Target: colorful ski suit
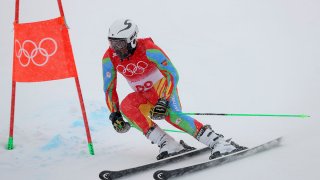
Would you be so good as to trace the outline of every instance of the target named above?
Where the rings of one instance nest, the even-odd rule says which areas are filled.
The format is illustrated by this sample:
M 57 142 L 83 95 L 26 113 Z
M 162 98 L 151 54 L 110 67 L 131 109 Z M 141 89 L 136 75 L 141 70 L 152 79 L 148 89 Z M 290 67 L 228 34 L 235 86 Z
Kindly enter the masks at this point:
M 104 55 L 102 64 L 103 68 L 104 90 L 106 97 L 106 102 L 110 112 L 121 111 L 125 118 L 145 134 L 147 133 L 149 129 L 155 125 L 155 122 L 149 118 L 149 110 L 157 103 L 158 99 L 164 97 L 169 101 L 169 115 L 164 119 L 177 128 L 186 132 L 195 137 L 203 125 L 195 119 L 189 116 L 178 113 L 182 111 L 177 89 L 177 85 L 179 78 L 178 74 L 172 63 L 163 51 L 158 46 L 154 44 L 151 38 L 147 38 L 143 39 L 138 39 L 136 49 L 133 54 L 128 58 L 121 61 L 110 47 Z M 126 96 L 123 100 L 120 105 L 116 88 L 117 88 L 117 72 L 123 75 L 134 91 Z

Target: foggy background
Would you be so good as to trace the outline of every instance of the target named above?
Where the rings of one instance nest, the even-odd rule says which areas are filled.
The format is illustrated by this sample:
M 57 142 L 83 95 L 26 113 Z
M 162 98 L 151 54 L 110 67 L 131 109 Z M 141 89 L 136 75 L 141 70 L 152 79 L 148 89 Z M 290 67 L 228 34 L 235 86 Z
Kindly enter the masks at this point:
M 289 114 L 309 114 L 311 118 L 227 117 L 198 116 L 199 121 L 212 125 L 213 129 L 243 145 L 252 146 L 279 136 L 284 136 L 285 141 L 281 147 L 243 160 L 183 177 L 181 179 L 209 178 L 226 179 L 277 179 L 282 180 L 319 179 L 317 171 L 320 161 L 317 154 L 320 150 L 319 136 L 320 132 L 319 114 L 320 100 L 320 33 L 320 2 L 315 0 L 268 0 L 236 0 L 214 1 L 207 0 L 193 1 L 171 0 L 153 1 L 147 0 L 125 1 L 94 0 L 62 1 L 83 94 L 96 155 L 91 157 L 88 153 L 85 134 L 79 102 L 74 80 L 68 79 L 37 83 L 17 83 L 15 116 L 14 151 L 7 151 L 5 147 L 8 139 L 10 114 L 12 72 L 14 1 L 0 0 L 0 179 L 15 179 L 20 178 L 36 180 L 46 179 L 98 179 L 99 172 L 106 169 L 117 170 L 154 161 L 159 149 L 150 143 L 141 133 L 134 129 L 125 134 L 116 134 L 108 120 L 109 114 L 104 101 L 101 61 L 103 55 L 108 46 L 107 36 L 108 28 L 115 19 L 122 18 L 131 18 L 139 27 L 139 37 L 152 37 L 155 43 L 165 51 L 179 72 L 180 78 L 178 88 L 184 112 L 248 113 Z M 20 0 L 20 23 L 51 19 L 60 15 L 56 0 Z M 171 169 L 208 160 L 208 154 L 159 169 Z M 118 92 L 121 100 L 132 90 L 121 76 L 118 79 Z M 198 147 L 204 146 L 186 134 L 172 133 L 176 139 L 184 139 L 191 145 Z M 156 169 L 124 179 L 150 179 Z M 175 129 L 162 121 L 157 123 L 165 128 Z

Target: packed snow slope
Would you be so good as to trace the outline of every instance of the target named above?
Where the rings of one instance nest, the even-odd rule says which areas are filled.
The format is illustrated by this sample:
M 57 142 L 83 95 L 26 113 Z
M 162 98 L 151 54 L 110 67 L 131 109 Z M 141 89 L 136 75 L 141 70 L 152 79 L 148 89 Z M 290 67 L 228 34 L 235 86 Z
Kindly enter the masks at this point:
M 225 117 L 201 116 L 197 117 L 201 122 L 211 125 L 217 131 L 244 145 L 251 146 L 278 136 L 284 136 L 284 141 L 281 146 L 270 151 L 235 162 L 180 178 L 188 180 L 197 178 L 227 180 L 236 179 L 282 180 L 319 179 L 320 149 L 319 139 L 320 131 L 319 115 L 320 103 L 320 1 L 314 0 L 268 0 L 226 0 L 222 1 L 212 0 L 191 1 L 187 0 L 168 0 L 154 1 L 146 0 L 124 1 L 95 0 L 87 1 L 63 0 L 64 9 L 86 107 L 95 150 L 95 156 L 89 155 L 77 92 L 73 79 L 36 83 L 17 83 L 14 141 L 16 147 L 11 151 L 6 150 L 9 128 L 11 94 L 13 37 L 14 1 L 0 0 L 0 179 L 55 180 L 89 180 L 98 179 L 99 172 L 106 169 L 116 170 L 155 161 L 158 148 L 150 143 L 140 132 L 134 129 L 125 134 L 116 134 L 108 120 L 109 113 L 105 106 L 102 80 L 101 59 L 108 45 L 107 34 L 109 25 L 117 18 L 130 18 L 138 24 L 140 29 L 140 37 L 152 37 L 155 42 L 166 51 L 180 73 L 179 89 L 184 112 L 299 114 L 309 114 L 312 118 Z M 20 0 L 20 22 L 30 22 L 49 19 L 60 16 L 56 0 Z M 202 155 L 161 169 L 170 169 L 207 160 L 209 155 Z M 198 147 L 204 146 L 188 135 L 181 133 L 170 133 L 177 139 L 183 139 L 191 145 Z M 124 78 L 119 78 L 118 91 L 121 99 L 131 91 Z M 150 180 L 154 170 L 123 179 Z M 164 128 L 175 129 L 160 120 L 159 125 Z

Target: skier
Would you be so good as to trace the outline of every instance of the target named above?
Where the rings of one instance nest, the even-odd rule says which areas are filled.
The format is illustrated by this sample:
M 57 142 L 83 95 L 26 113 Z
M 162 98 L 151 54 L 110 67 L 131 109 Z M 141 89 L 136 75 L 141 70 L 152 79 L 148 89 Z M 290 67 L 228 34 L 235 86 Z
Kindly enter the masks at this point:
M 204 125 L 198 120 L 178 112 L 182 111 L 177 88 L 179 77 L 177 71 L 168 57 L 153 41 L 151 38 L 137 38 L 138 32 L 138 27 L 134 22 L 128 19 L 121 19 L 114 22 L 109 29 L 108 38 L 110 45 L 105 54 L 102 63 L 103 67 L 104 89 L 107 105 L 111 113 L 109 117 L 115 130 L 119 133 L 126 133 L 131 127 L 129 123 L 123 120 L 123 117 L 140 130 L 153 143 L 157 144 L 160 148 L 157 160 L 194 149 L 181 141 L 178 142 L 172 137 L 161 129 L 154 120 L 160 120 L 164 119 L 175 127 L 189 134 L 205 145 L 209 146 L 212 150 L 210 158 L 215 158 L 226 154 L 244 149 L 244 147 L 238 145 L 231 141 L 227 142 L 222 135 L 215 133 L 209 125 Z M 120 105 L 117 92 L 117 71 L 124 76 L 134 91 L 126 96 Z

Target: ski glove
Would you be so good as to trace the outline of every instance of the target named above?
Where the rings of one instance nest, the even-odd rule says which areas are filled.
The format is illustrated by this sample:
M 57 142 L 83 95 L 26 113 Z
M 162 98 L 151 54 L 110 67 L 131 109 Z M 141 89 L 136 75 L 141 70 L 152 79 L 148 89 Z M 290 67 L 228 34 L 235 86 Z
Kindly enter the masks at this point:
M 119 133 L 126 133 L 131 127 L 129 123 L 124 121 L 122 116 L 120 112 L 119 111 L 117 112 L 112 112 L 109 117 L 109 118 L 111 121 L 115 130 Z
M 150 114 L 150 118 L 154 120 L 160 120 L 165 118 L 167 114 L 167 111 L 169 103 L 165 98 L 160 98 L 156 104 L 152 109 L 151 107 Z

